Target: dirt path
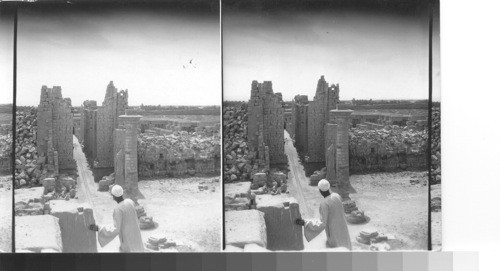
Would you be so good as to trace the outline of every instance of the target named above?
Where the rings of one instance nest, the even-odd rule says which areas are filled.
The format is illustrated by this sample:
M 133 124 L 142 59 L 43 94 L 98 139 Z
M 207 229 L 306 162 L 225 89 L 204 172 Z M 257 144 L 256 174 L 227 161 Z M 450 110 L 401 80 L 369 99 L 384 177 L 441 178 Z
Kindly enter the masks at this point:
M 410 179 L 414 178 L 425 179 L 423 172 L 399 172 L 395 173 L 381 173 L 361 175 L 351 175 L 349 180 L 358 193 L 351 194 L 351 198 L 356 201 L 359 208 L 371 219 L 369 223 L 360 225 L 349 225 L 349 231 L 354 250 L 369 250 L 369 246 L 358 243 L 355 238 L 361 230 L 374 229 L 380 232 L 395 235 L 396 241 L 390 243 L 393 250 L 425 250 L 427 239 L 427 187 L 421 184 L 415 185 L 410 185 Z M 288 157 L 290 169 L 290 175 L 288 181 L 290 195 L 296 198 L 299 202 L 302 216 L 306 218 L 319 218 L 319 205 L 322 199 L 316 187 L 309 185 L 309 180 L 305 175 L 304 168 L 299 159 L 294 146 L 287 132 L 285 130 L 285 152 Z M 304 240 L 305 250 L 321 250 L 326 248 L 324 244 L 327 236 L 323 233 L 309 243 Z
M 77 184 L 78 182 L 77 196 L 79 202 L 85 202 L 90 204 L 94 212 L 94 217 L 98 225 L 111 224 L 113 223 L 112 217 L 113 209 L 116 205 L 109 193 L 105 192 L 99 192 L 97 189 L 97 185 L 94 181 L 93 174 L 88 165 L 85 155 L 82 150 L 81 146 L 75 136 L 73 140 L 74 149 L 73 156 L 77 164 L 78 172 Z M 98 252 L 119 252 L 119 241 L 117 237 L 113 241 L 103 248 L 98 245 Z
M 12 182 L 10 176 L 0 176 L 0 250 L 4 252 L 11 252 L 12 248 Z

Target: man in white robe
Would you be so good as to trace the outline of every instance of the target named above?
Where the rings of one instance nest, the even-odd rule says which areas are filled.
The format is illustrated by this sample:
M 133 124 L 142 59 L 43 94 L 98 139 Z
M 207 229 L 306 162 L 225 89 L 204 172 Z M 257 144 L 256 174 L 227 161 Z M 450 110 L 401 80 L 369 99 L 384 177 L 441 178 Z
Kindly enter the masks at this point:
M 144 247 L 143 243 L 136 211 L 135 209 L 134 202 L 130 199 L 123 199 L 123 188 L 118 185 L 113 185 L 111 192 L 113 199 L 119 204 L 114 208 L 113 215 L 113 225 L 99 226 L 94 224 L 89 226 L 89 230 L 98 231 L 98 240 L 102 248 L 110 242 L 118 235 L 120 240 L 120 252 L 144 252 Z
M 340 195 L 330 192 L 330 183 L 324 179 L 317 184 L 323 199 L 320 204 L 319 213 L 320 211 L 320 220 L 309 220 L 297 219 L 296 224 L 304 226 L 304 234 L 308 242 L 312 240 L 324 230 L 326 231 L 327 241 L 326 243 L 327 247 L 334 248 L 342 247 L 350 250 L 352 249 L 351 242 L 342 202 Z

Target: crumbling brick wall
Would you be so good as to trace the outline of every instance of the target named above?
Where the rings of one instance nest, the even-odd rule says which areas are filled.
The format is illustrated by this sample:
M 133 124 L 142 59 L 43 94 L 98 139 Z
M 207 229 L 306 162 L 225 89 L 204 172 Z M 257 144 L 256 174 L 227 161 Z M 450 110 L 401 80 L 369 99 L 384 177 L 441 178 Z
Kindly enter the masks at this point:
M 39 155 L 45 159 L 49 171 L 54 171 L 58 173 L 59 169 L 72 169 L 76 168 L 76 164 L 73 158 L 73 124 L 71 108 L 67 101 L 62 98 L 61 87 L 55 85 L 52 89 L 42 86 L 39 106 L 37 112 L 37 150 Z
M 249 149 L 253 151 L 257 151 L 258 158 L 262 160 L 269 160 L 269 164 L 279 164 L 286 163 L 287 159 L 284 153 L 284 110 L 282 106 L 282 101 L 279 95 L 273 94 L 272 81 L 265 81 L 261 84 L 253 80 L 251 88 L 251 97 L 248 106 L 248 139 Z M 266 149 L 268 149 L 268 157 L 266 154 Z
M 420 131 L 394 125 L 392 126 L 387 126 L 383 129 L 368 130 L 357 128 L 351 128 L 349 135 L 349 157 L 350 171 L 353 173 L 376 172 L 383 171 L 408 170 L 421 170 L 426 168 L 427 162 L 426 156 L 427 140 L 427 131 Z
M 118 116 L 125 114 L 125 110 L 128 105 L 128 90 L 122 90 L 118 92 L 117 88 L 113 84 L 111 80 L 107 87 L 105 98 L 102 104 L 102 107 L 98 108 L 97 113 L 97 129 L 96 133 L 97 143 L 96 167 L 113 167 L 114 161 L 114 152 L 113 154 L 114 146 L 114 131 L 118 126 Z
M 330 110 L 336 109 L 339 98 L 339 85 L 332 84 L 330 87 L 322 75 L 318 82 L 315 97 L 314 95 L 314 100 L 309 103 L 308 114 L 308 143 L 307 150 L 308 162 L 325 162 L 325 148 L 324 139 L 325 131 L 324 129 L 325 125 L 328 121 Z
M 197 174 L 202 175 L 220 174 L 220 136 L 202 137 L 198 136 L 194 133 L 180 132 L 166 135 L 144 134 L 139 134 L 139 145 L 138 149 L 139 163 L 139 177 L 180 177 Z

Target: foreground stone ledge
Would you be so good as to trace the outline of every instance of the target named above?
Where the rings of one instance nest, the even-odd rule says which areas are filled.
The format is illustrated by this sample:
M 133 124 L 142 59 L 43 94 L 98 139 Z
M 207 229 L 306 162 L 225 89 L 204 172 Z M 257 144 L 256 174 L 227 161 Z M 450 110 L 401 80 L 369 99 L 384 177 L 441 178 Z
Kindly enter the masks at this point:
M 243 249 L 246 244 L 256 244 L 262 247 L 266 248 L 267 244 L 266 225 L 264 217 L 264 213 L 256 210 L 246 210 L 242 211 L 229 211 L 225 213 L 226 239 L 226 246 L 234 246 Z
M 47 251 L 56 252 L 63 252 L 62 244 L 61 231 L 59 225 L 59 219 L 51 215 L 39 215 L 37 216 L 24 216 L 16 217 L 15 234 L 16 238 L 15 239 L 16 251 L 28 251 L 38 253 Z

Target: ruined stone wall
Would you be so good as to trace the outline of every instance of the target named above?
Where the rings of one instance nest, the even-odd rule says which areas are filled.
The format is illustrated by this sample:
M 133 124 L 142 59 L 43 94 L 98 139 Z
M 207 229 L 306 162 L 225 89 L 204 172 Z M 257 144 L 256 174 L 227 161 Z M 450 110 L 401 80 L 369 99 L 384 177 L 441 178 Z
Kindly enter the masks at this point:
M 114 145 L 113 141 L 114 139 L 114 131 L 118 126 L 118 116 L 125 114 L 125 110 L 128 104 L 128 90 L 118 92 L 112 81 L 107 86 L 105 98 L 102 104 L 102 107 L 98 108 L 97 113 L 97 129 L 96 133 L 97 143 L 96 167 L 113 167 L 114 161 L 113 153 Z
M 309 109 L 308 102 L 309 104 L 307 95 L 298 95 L 294 97 L 294 102 L 292 106 L 292 124 L 294 127 L 294 133 L 292 137 L 294 140 L 295 146 L 300 153 L 304 153 L 307 152 L 308 138 L 308 107 Z
M 48 165 L 48 170 L 58 173 L 59 169 L 74 169 L 76 165 L 73 159 L 73 124 L 71 108 L 67 101 L 62 98 L 61 87 L 55 86 L 52 89 L 42 86 L 39 106 L 37 112 L 37 150 L 39 155 L 43 157 Z
M 309 103 L 308 114 L 308 143 L 307 150 L 308 162 L 325 162 L 325 147 L 324 143 L 325 125 L 328 121 L 329 111 L 335 109 L 339 100 L 339 88 L 338 84 L 329 86 L 323 75 L 318 81 L 315 97 L 314 95 L 314 100 Z
M 395 126 L 387 126 L 383 129 L 366 130 L 358 127 L 350 129 L 349 138 L 349 161 L 351 173 L 358 173 L 388 171 L 407 170 L 422 170 L 426 168 L 427 162 L 426 156 L 427 142 L 427 131 L 419 131 L 394 125 Z
M 286 163 L 287 159 L 284 153 L 284 110 L 282 106 L 282 102 L 280 96 L 273 93 L 271 81 L 265 81 L 261 84 L 253 80 L 251 90 L 251 97 L 248 106 L 248 142 L 250 150 L 257 151 L 259 159 L 268 160 L 270 164 L 277 164 Z M 265 151 L 267 147 L 268 152 Z
M 138 151 L 139 163 L 139 176 L 144 178 L 155 177 L 181 177 L 191 175 L 205 175 L 220 174 L 220 136 L 204 137 L 198 136 L 194 133 L 178 132 L 174 132 L 176 133 L 165 135 L 139 134 L 139 141 Z
M 112 146 L 113 160 L 113 166 L 115 169 L 115 182 L 124 188 L 128 196 L 134 197 L 138 192 L 138 147 L 137 142 L 139 121 L 142 116 L 136 115 L 121 115 L 119 118 L 119 125 L 116 131 L 116 138 L 111 139 L 116 144 Z

